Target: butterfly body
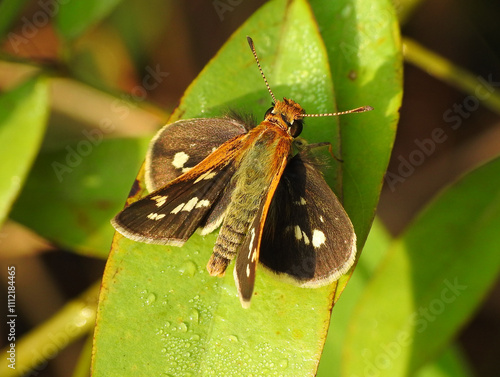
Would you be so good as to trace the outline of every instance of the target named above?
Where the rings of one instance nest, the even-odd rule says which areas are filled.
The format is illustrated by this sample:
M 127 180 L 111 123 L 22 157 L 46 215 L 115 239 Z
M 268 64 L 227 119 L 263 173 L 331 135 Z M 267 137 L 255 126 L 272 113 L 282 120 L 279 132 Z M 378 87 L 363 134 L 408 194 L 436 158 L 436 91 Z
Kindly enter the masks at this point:
M 243 136 L 244 140 L 242 147 L 235 162 L 236 169 L 229 185 L 231 192 L 230 203 L 215 245 L 212 256 L 207 266 L 209 273 L 216 276 L 223 275 L 228 264 L 236 255 L 245 237 L 249 232 L 249 228 L 264 200 L 273 193 L 291 154 L 293 138 L 289 124 L 294 122 L 295 113 L 302 114 L 302 108 L 292 100 L 285 99 L 275 104 L 263 122 Z M 251 245 L 256 250 L 249 250 L 248 253 L 258 253 L 257 240 Z M 276 115 L 272 112 L 276 110 Z

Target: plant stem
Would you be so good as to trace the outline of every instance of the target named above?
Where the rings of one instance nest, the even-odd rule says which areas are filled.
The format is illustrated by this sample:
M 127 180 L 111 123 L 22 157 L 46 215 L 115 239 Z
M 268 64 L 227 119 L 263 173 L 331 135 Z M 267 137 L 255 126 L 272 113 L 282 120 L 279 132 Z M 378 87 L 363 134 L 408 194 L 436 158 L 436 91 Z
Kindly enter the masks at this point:
M 427 49 L 415 41 L 408 38 L 403 38 L 403 53 L 406 61 L 422 69 L 431 75 L 480 100 L 483 105 L 500 115 L 500 96 L 494 86 L 487 83 L 492 80 L 490 75 L 487 79 L 473 74 L 466 70 L 456 65 L 450 61 Z
M 0 376 L 7 377 L 21 376 L 38 366 L 45 366 L 46 362 L 55 357 L 63 349 L 71 343 L 92 330 L 94 326 L 95 322 L 100 283 L 99 281 L 86 290 L 82 295 L 66 304 L 62 309 L 51 318 L 26 335 L 15 344 L 15 369 L 9 368 L 7 361 L 0 364 Z M 9 355 L 10 344 L 1 351 L 3 355 Z

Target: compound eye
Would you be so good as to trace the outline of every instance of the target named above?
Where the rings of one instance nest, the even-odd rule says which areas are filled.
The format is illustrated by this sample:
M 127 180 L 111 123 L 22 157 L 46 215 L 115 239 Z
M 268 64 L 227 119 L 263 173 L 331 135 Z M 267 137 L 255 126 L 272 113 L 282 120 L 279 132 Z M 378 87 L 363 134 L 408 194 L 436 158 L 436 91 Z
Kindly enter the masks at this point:
M 271 107 L 266 111 L 264 119 L 265 118 L 267 118 L 271 113 L 272 115 L 272 112 L 274 108 L 274 107 L 275 106 Z
M 297 119 L 293 122 L 294 123 L 290 125 L 289 130 L 290 135 L 295 138 L 296 137 L 300 135 L 303 129 L 303 120 L 301 119 Z

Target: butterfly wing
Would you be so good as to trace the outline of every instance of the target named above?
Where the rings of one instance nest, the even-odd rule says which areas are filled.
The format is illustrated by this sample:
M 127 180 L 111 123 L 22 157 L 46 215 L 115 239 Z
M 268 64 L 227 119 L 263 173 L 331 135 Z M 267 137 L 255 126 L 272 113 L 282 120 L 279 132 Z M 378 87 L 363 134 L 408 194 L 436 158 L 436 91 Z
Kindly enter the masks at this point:
M 207 137 L 193 138 L 193 127 L 202 133 L 209 132 L 216 126 L 213 119 L 202 119 L 202 127 L 195 121 L 182 121 L 174 123 L 161 130 L 153 141 L 149 155 L 149 165 L 150 187 L 155 187 L 166 181 L 160 188 L 128 206 L 111 221 L 115 229 L 128 238 L 141 242 L 181 246 L 194 232 L 198 227 L 207 228 L 207 218 L 211 218 L 210 229 L 216 228 L 214 222 L 220 222 L 225 210 L 218 207 L 219 198 L 228 195 L 226 187 L 230 187 L 230 180 L 236 169 L 235 158 L 246 136 L 244 126 L 228 119 L 220 119 L 218 134 Z M 190 158 L 186 159 L 196 165 L 182 173 L 186 166 L 179 163 L 178 154 L 183 152 Z M 195 146 L 187 151 L 181 148 L 182 141 L 187 141 L 190 134 L 189 140 L 196 140 Z M 211 211 L 215 211 L 220 215 L 216 218 L 210 216 Z
M 351 222 L 343 207 L 324 179 L 321 173 L 307 159 L 304 153 L 299 153 L 290 160 L 272 200 L 263 233 L 260 254 L 261 263 L 274 272 L 285 277 L 297 284 L 307 287 L 321 286 L 336 280 L 350 269 L 354 262 L 356 253 L 356 236 Z
M 150 192 L 157 190 L 194 167 L 225 142 L 237 136 L 247 132 L 245 124 L 239 120 L 228 118 L 202 118 L 177 121 L 162 128 L 151 141 L 145 161 L 146 175 L 146 186 Z

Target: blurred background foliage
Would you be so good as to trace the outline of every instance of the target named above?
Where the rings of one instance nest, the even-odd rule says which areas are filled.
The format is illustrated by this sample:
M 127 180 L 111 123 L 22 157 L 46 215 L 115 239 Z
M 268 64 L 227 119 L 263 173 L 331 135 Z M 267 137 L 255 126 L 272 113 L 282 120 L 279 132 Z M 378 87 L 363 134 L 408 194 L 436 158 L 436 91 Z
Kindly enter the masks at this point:
M 0 273 L 5 286 L 7 265 L 23 265 L 23 273 L 17 274 L 18 310 L 22 313 L 18 322 L 18 335 L 25 333 L 36 339 L 32 330 L 51 317 L 70 300 L 77 298 L 77 304 L 88 309 L 84 336 L 91 327 L 95 303 L 89 302 L 97 290 L 92 284 L 102 276 L 107 249 L 102 247 L 113 232 L 107 224 L 76 250 L 72 247 L 104 216 L 112 217 L 114 209 L 124 199 L 146 149 L 149 138 L 166 120 L 186 88 L 225 41 L 265 1 L 211 1 L 191 0 L 182 2 L 151 0 L 146 4 L 137 0 L 79 1 L 22 1 L 4 0 L 0 5 L 0 90 L 7 92 L 37 72 L 54 77 L 50 90 L 50 114 L 39 113 L 38 119 L 49 116 L 47 130 L 41 120 L 37 133 L 22 140 L 34 152 L 23 161 L 1 163 L 18 164 L 26 176 L 33 161 L 36 173 L 27 177 L 32 190 L 21 194 L 29 204 L 30 212 L 15 207 L 0 232 Z M 499 101 L 497 89 L 500 85 L 500 4 L 494 0 L 395 1 L 405 41 L 404 97 L 397 137 L 388 171 L 397 174 L 406 168 L 412 171 L 401 180 L 386 180 L 378 210 L 378 218 L 387 230 L 386 239 L 372 241 L 382 256 L 389 239 L 402 233 L 430 199 L 465 172 L 500 153 Z M 500 286 L 496 284 L 457 337 L 456 346 L 442 356 L 441 362 L 453 366 L 441 370 L 432 364 L 426 372 L 435 375 L 464 375 L 491 376 L 499 374 Z M 39 192 L 48 173 L 35 167 L 46 166 L 40 159 L 65 162 L 67 168 L 78 162 L 78 154 L 59 148 L 67 145 L 83 154 L 97 142 L 101 145 L 83 163 L 80 173 L 94 172 L 80 189 L 88 193 L 88 203 L 73 203 L 64 192 L 51 193 Z M 66 338 L 48 364 L 42 362 L 36 373 L 40 376 L 86 375 L 89 346 L 84 337 L 78 340 Z M 408 167 L 405 163 L 424 141 L 446 125 L 452 127 L 444 142 L 436 143 L 421 163 Z M 29 83 L 42 93 L 33 100 L 21 90 L 12 95 L 30 109 L 43 108 L 49 97 L 47 85 Z M 113 175 L 117 187 L 110 187 L 108 197 L 93 198 L 100 168 Z M 44 228 L 45 239 L 30 231 L 30 221 L 36 224 L 39 212 L 52 210 L 54 222 Z M 168 79 L 168 84 L 160 82 L 144 91 L 145 81 L 158 66 Z M 110 168 L 96 165 L 109 150 L 124 157 Z M 135 137 L 126 148 L 113 142 L 116 137 Z M 57 237 L 66 226 L 82 230 L 67 237 Z M 488 81 L 492 92 L 478 92 L 478 83 Z M 62 169 L 60 179 L 78 179 Z M 18 115 L 29 122 L 29 114 L 21 108 Z M 36 153 L 42 134 L 41 156 L 36 160 Z M 453 66 L 443 73 L 434 67 Z M 319 367 L 321 375 L 330 375 L 328 369 Z M 12 203 L 16 197 L 14 192 L 5 202 Z M 6 337 L 0 332 L 2 346 Z M 355 285 L 356 271 L 350 284 Z M 21 224 L 16 218 L 28 219 Z

